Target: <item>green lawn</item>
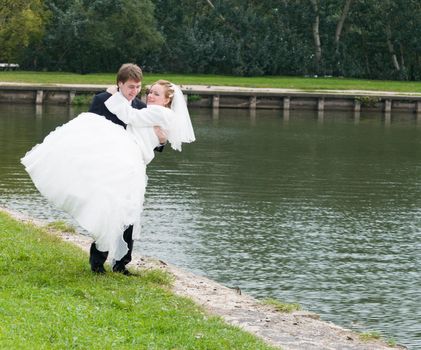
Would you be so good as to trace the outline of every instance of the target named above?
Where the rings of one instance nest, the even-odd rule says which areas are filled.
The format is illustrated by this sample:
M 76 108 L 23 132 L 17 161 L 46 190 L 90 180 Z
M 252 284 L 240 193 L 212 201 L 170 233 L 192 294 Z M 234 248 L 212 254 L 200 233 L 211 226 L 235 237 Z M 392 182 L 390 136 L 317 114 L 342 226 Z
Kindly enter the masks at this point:
M 148 84 L 158 79 L 166 79 L 174 82 L 178 84 L 195 85 L 217 85 L 251 87 L 284 88 L 294 89 L 313 90 L 333 89 L 344 90 L 366 90 L 385 91 L 408 92 L 421 92 L 421 82 L 389 81 L 336 78 L 322 78 L 275 76 L 253 77 L 241 77 L 217 75 L 201 75 L 197 74 L 183 75 L 166 73 L 158 74 L 144 73 L 144 82 Z M 0 82 L 12 82 L 43 83 L 48 84 L 52 83 L 95 84 L 113 84 L 115 81 L 115 73 L 101 74 L 89 74 L 83 75 L 71 73 L 52 72 L 0 71 Z
M 154 350 L 177 349 L 273 349 L 249 334 L 226 324 L 216 317 L 210 317 L 188 299 L 177 297 L 169 291 L 170 277 L 159 270 L 144 272 L 139 276 L 127 277 L 120 274 L 108 273 L 103 276 L 94 275 L 90 272 L 86 254 L 78 248 L 48 233 L 46 229 L 18 222 L 0 210 L 0 349 L 143 349 Z

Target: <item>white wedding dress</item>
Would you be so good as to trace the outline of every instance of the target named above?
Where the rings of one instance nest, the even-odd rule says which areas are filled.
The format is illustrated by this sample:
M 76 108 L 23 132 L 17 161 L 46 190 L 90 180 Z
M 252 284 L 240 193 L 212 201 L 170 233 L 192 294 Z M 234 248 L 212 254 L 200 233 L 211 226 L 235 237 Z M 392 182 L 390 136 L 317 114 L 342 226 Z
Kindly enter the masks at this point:
M 59 127 L 48 135 L 41 144 L 37 145 L 20 160 L 40 193 L 56 206 L 69 213 L 84 228 L 95 238 L 97 250 L 109 252 L 109 259 L 119 260 L 128 252 L 127 244 L 123 239 L 122 233 L 127 226 L 133 225 L 133 239 L 138 239 L 140 234 L 140 220 L 147 181 L 146 166 L 154 157 L 154 148 L 159 145 L 159 141 L 153 129 L 155 125 L 160 126 L 166 132 L 172 148 L 181 150 L 181 142 L 194 142 L 194 135 L 190 123 L 189 136 L 179 136 L 180 116 L 175 114 L 171 109 L 159 106 L 152 106 L 139 110 L 133 109 L 122 95 L 117 92 L 106 103 L 108 108 L 128 125 L 126 130 L 101 116 L 91 113 L 83 113 L 64 125 Z

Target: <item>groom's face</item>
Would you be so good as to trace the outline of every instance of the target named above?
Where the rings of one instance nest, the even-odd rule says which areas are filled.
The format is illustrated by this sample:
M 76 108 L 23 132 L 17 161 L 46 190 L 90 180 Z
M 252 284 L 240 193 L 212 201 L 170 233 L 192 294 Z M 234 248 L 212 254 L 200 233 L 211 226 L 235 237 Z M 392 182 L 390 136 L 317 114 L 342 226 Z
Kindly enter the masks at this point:
M 136 81 L 132 79 L 130 79 L 125 82 L 119 82 L 118 84 L 119 90 L 127 100 L 131 101 L 140 93 L 141 87 L 141 83 L 140 81 Z

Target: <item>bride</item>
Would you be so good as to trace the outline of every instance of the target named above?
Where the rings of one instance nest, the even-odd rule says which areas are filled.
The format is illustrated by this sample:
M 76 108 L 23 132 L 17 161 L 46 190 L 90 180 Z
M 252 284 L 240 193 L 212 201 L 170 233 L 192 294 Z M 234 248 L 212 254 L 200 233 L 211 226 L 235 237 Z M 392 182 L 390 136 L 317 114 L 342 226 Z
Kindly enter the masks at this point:
M 164 80 L 159 80 L 152 85 L 147 96 L 147 108 L 139 110 L 132 108 L 126 98 L 120 93 L 111 88 L 107 91 L 114 94 L 105 103 L 106 107 L 128 126 L 126 130 L 102 117 L 93 113 L 83 113 L 46 136 L 43 142 L 37 145 L 24 156 L 21 161 L 38 190 L 55 206 L 67 212 L 85 229 L 91 234 L 99 251 L 106 252 L 113 263 L 120 260 L 128 251 L 127 243 L 123 239 L 122 233 L 128 226 L 133 225 L 133 238 L 138 239 L 140 235 L 140 220 L 147 181 L 146 166 L 154 157 L 154 148 L 160 144 L 153 128 L 159 127 L 166 132 L 168 140 L 174 150 L 181 151 L 181 144 L 193 142 L 195 137 L 187 107 L 181 89 L 176 85 Z

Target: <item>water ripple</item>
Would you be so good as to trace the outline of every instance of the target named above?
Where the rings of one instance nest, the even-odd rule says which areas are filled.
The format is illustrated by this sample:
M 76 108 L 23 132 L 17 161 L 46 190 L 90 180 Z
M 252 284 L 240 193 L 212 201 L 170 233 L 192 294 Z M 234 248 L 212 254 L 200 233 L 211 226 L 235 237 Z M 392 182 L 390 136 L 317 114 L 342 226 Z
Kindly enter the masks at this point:
M 214 120 L 206 110 L 192 112 L 198 142 L 185 146 L 181 153 L 164 150 L 148 167 L 148 185 L 145 203 L 143 233 L 135 248 L 142 254 L 155 256 L 219 281 L 229 286 L 237 286 L 258 298 L 273 297 L 289 302 L 298 302 L 305 308 L 321 314 L 323 319 L 360 331 L 375 330 L 415 349 L 421 347 L 421 293 L 421 166 L 421 129 L 412 123 L 393 123 L 386 129 L 380 118 L 372 119 L 362 117 L 359 126 L 339 116 L 320 124 L 314 116 L 292 115 L 287 124 L 275 113 L 265 111 L 264 117 L 251 121 L 247 114 L 221 111 L 219 120 Z M 27 118 L 36 112 L 29 107 L 20 109 L 0 106 L 0 146 L 8 152 L 0 154 L 0 205 L 46 220 L 66 220 L 74 224 L 71 218 L 52 207 L 39 195 L 19 163 L 19 157 L 56 126 L 67 120 L 71 113 L 59 108 L 47 109 L 40 118 Z M 6 133 L 12 121 L 16 125 Z M 14 116 L 13 120 L 7 117 L 11 112 Z

